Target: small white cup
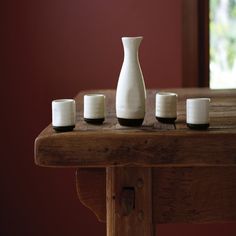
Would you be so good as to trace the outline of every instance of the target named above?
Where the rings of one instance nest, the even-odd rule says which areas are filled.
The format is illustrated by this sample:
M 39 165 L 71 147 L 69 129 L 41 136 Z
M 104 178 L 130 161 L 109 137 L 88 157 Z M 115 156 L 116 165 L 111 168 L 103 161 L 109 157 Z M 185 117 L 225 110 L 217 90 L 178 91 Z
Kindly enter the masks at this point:
M 53 100 L 52 103 L 52 124 L 53 128 L 57 131 L 71 131 L 75 127 L 76 119 L 76 105 L 75 100 L 71 99 L 60 99 L 56 100 Z
M 189 128 L 204 129 L 208 128 L 209 124 L 209 112 L 210 102 L 210 98 L 190 98 L 192 99 L 187 99 L 186 106 L 186 122 Z
M 158 121 L 166 123 L 172 123 L 176 120 L 177 116 L 177 99 L 178 95 L 176 93 L 164 92 L 158 92 L 156 95 L 156 105 L 155 114 Z
M 84 95 L 84 119 L 87 123 L 98 124 L 102 124 L 105 118 L 105 96 L 102 94 L 86 94 L 88 95 Z

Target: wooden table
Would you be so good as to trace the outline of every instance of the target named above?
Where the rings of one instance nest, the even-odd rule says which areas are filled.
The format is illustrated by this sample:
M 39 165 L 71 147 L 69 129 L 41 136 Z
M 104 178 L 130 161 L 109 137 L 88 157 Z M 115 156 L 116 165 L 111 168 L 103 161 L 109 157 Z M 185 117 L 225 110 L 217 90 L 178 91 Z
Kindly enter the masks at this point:
M 139 128 L 121 127 L 117 122 L 115 114 L 115 90 L 109 90 L 95 91 L 106 94 L 107 117 L 104 124 L 100 126 L 86 124 L 83 120 L 83 94 L 93 91 L 81 92 L 76 98 L 78 111 L 76 128 L 73 132 L 61 133 L 55 133 L 50 124 L 35 140 L 35 161 L 37 165 L 48 167 L 77 167 L 77 188 L 80 201 L 94 212 L 100 221 L 107 223 L 107 236 L 143 235 L 148 236 L 155 234 L 155 223 L 171 223 L 182 222 L 189 223 L 218 222 L 236 220 L 236 90 L 182 89 L 170 89 L 168 90 L 179 94 L 178 111 L 178 117 L 176 125 L 162 124 L 156 121 L 154 113 L 155 94 L 157 90 L 149 90 L 147 94 L 147 112 L 143 126 Z M 206 131 L 194 131 L 187 128 L 185 122 L 185 100 L 191 97 L 211 97 L 210 128 Z

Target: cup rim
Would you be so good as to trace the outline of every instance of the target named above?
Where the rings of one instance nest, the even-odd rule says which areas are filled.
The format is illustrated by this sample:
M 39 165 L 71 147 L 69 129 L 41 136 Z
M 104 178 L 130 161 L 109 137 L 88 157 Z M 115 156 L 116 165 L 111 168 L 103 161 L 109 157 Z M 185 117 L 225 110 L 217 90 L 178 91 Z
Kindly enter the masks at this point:
M 104 97 L 105 99 L 105 95 L 103 94 L 99 94 L 94 93 L 90 94 L 85 94 L 84 97 Z
M 161 96 L 165 97 L 169 96 L 174 97 L 178 97 L 178 94 L 173 92 L 166 92 L 162 91 L 164 92 L 158 92 L 157 91 L 156 96 Z
M 210 98 L 206 98 L 205 97 L 201 98 L 189 98 L 188 97 L 187 102 L 189 101 L 193 102 L 204 101 L 209 101 L 210 103 L 211 99 Z
M 62 103 L 75 102 L 75 100 L 73 99 L 56 99 L 51 102 L 56 103 Z

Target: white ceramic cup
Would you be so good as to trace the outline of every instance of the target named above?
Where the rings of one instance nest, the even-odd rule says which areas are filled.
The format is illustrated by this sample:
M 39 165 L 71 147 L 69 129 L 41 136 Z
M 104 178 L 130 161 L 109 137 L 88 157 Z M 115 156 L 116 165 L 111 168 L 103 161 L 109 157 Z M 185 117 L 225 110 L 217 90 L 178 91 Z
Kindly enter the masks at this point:
M 187 99 L 186 106 L 186 120 L 187 124 L 199 125 L 204 124 L 209 124 L 209 112 L 210 102 L 210 98 L 190 98 L 192 99 Z
M 88 95 L 84 95 L 84 118 L 87 119 L 104 119 L 105 117 L 105 96 L 102 94 L 86 94 Z
M 156 95 L 156 105 L 155 114 L 157 118 L 176 118 L 177 116 L 177 99 L 178 95 L 176 93 L 164 92 L 158 92 Z
M 57 100 L 53 100 L 52 103 L 52 125 L 56 130 L 56 127 L 74 127 L 76 122 L 76 105 L 75 100 L 71 99 L 59 99 Z

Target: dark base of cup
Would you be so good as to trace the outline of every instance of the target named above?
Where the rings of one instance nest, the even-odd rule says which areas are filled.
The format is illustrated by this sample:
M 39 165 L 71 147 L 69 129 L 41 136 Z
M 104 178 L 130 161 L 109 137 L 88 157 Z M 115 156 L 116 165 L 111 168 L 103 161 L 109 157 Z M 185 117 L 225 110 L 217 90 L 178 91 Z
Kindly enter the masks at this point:
M 53 129 L 57 132 L 67 132 L 72 131 L 75 127 L 75 125 L 71 125 L 73 126 L 53 126 Z
M 191 124 L 187 123 L 187 127 L 194 130 L 204 130 L 208 129 L 209 125 L 209 123 L 205 124 Z
M 84 118 L 84 121 L 90 124 L 99 125 L 101 125 L 104 121 L 106 119 L 102 118 L 93 119 L 89 118 Z
M 176 117 L 172 118 L 166 118 L 160 117 L 156 117 L 157 120 L 162 123 L 172 124 L 175 123 L 175 122 L 177 118 Z
M 144 120 L 145 119 L 131 119 L 121 118 L 117 118 L 119 123 L 121 126 L 136 127 L 141 126 Z

